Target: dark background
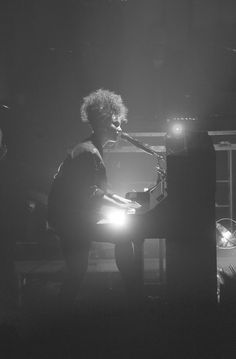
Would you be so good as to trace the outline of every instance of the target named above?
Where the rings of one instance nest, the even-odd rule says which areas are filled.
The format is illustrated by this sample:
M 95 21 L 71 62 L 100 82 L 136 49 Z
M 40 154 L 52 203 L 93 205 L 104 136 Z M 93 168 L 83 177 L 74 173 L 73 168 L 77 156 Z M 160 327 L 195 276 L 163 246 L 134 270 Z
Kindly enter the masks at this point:
M 10 155 L 20 161 L 27 169 L 35 186 L 40 191 L 47 192 L 50 180 L 58 165 L 64 156 L 67 148 L 88 134 L 88 128 L 79 122 L 79 110 L 82 98 L 96 88 L 107 88 L 121 94 L 129 109 L 129 121 L 124 130 L 128 132 L 144 131 L 149 132 L 165 131 L 165 118 L 172 116 L 197 116 L 201 128 L 209 130 L 235 130 L 236 96 L 236 5 L 235 0 L 118 0 L 68 0 L 64 1 L 2 0 L 0 9 L 0 103 L 10 108 L 1 107 L 1 122 L 4 129 Z
M 225 348 L 226 358 L 235 342 L 235 305 L 233 301 L 227 310 L 220 312 L 220 340 L 215 334 L 215 322 L 208 313 L 199 319 L 196 328 L 176 317 L 155 302 L 148 304 L 146 313 L 141 311 L 136 318 L 122 310 L 122 292 L 110 268 L 101 275 L 92 263 L 94 276 L 88 277 L 77 317 L 56 319 L 58 284 L 62 279 L 63 272 L 53 260 L 61 257 L 58 244 L 52 234 L 45 233 L 46 203 L 49 186 L 57 167 L 64 157 L 68 148 L 88 135 L 88 127 L 79 122 L 81 101 L 89 92 L 99 88 L 106 88 L 121 94 L 129 109 L 128 123 L 123 129 L 128 132 L 157 132 L 166 131 L 166 117 L 189 116 L 198 118 L 198 128 L 213 131 L 236 130 L 236 0 L 21 0 L 1 0 L 0 7 L 0 122 L 8 148 L 8 158 L 19 164 L 16 177 L 22 177 L 33 198 L 27 192 L 27 207 L 19 220 L 22 224 L 20 232 L 14 222 L 14 241 L 18 242 L 15 258 L 19 261 L 17 271 L 21 276 L 22 324 L 18 327 L 22 330 L 24 358 L 41 357 L 64 358 L 74 351 L 78 354 L 100 350 L 100 357 L 121 357 L 120 353 L 126 350 L 128 337 L 130 350 L 125 357 L 153 357 L 154 352 L 161 357 L 167 357 L 166 352 L 177 358 L 181 346 L 189 348 L 189 353 L 199 345 L 204 353 L 211 344 L 217 349 L 217 342 Z M 138 191 L 155 180 L 155 171 L 152 156 L 136 153 L 111 154 L 109 174 L 113 185 L 124 193 L 137 185 Z M 235 263 L 235 250 L 217 254 L 221 266 Z M 227 155 L 222 151 L 221 179 L 227 178 Z M 109 246 L 107 253 L 105 245 L 101 252 L 94 250 L 95 259 L 112 257 Z M 218 202 L 227 203 L 229 199 L 228 187 Z M 158 254 L 150 244 L 146 257 Z M 17 352 L 18 348 L 13 337 L 10 341 L 12 350 Z M 235 283 L 229 299 L 235 298 Z M 3 326 L 0 337 L 8 334 Z M 201 336 L 196 335 L 198 326 L 201 330 Z M 155 266 L 155 277 L 153 283 L 157 283 Z M 13 198 L 9 204 L 15 206 Z M 151 145 L 156 145 L 153 137 Z

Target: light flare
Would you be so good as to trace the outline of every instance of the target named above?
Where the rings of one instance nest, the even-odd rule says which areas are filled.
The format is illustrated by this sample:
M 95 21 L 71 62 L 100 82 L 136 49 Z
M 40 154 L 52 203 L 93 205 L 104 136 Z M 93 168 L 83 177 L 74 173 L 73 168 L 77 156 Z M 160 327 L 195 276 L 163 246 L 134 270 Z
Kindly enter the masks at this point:
M 127 210 L 112 208 L 107 207 L 102 209 L 103 219 L 98 222 L 98 224 L 110 224 L 115 226 L 113 227 L 124 227 L 127 223 Z

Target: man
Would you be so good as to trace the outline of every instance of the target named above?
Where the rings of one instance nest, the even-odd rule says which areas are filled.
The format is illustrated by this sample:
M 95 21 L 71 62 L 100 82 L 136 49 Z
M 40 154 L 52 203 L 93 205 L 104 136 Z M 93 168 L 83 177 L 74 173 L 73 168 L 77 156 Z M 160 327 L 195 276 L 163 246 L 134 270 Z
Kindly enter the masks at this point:
M 90 137 L 73 148 L 61 165 L 54 179 L 48 199 L 48 215 L 49 225 L 53 227 L 60 238 L 62 251 L 67 265 L 68 273 L 61 290 L 61 299 L 66 304 L 72 303 L 76 297 L 82 280 L 87 270 L 89 250 L 91 241 L 109 240 L 109 231 L 102 231 L 105 237 L 102 239 L 100 228 L 97 222 L 102 218 L 101 209 L 105 206 L 127 210 L 141 207 L 138 203 L 126 199 L 108 191 L 107 184 L 106 170 L 103 159 L 103 147 L 109 142 L 117 142 L 122 123 L 126 121 L 127 110 L 120 96 L 108 90 L 99 89 L 84 98 L 81 108 L 81 118 L 83 122 L 87 122 L 91 127 L 92 133 Z M 117 265 L 128 289 L 132 292 L 133 278 L 133 254 L 132 243 L 128 239 L 117 244 L 115 250 Z

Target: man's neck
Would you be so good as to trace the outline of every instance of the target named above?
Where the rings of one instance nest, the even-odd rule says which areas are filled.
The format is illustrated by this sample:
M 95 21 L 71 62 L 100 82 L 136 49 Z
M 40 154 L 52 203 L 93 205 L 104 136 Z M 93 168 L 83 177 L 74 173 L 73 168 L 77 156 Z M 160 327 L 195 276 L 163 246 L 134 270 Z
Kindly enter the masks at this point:
M 90 138 L 95 146 L 98 150 L 101 156 L 103 157 L 103 147 L 101 139 L 95 132 L 93 132 L 90 137 Z
M 94 132 L 93 131 L 92 136 L 97 144 L 101 147 L 104 148 L 104 147 L 108 141 L 106 137 L 99 134 L 100 133 Z

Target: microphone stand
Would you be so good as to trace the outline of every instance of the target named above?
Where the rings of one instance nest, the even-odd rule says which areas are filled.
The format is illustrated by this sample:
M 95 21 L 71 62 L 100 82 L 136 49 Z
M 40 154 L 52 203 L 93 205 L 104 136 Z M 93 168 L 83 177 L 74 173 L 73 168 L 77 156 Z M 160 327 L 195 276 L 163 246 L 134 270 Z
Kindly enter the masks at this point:
M 127 140 L 129 142 L 135 146 L 141 149 L 147 153 L 157 157 L 158 160 L 164 160 L 164 157 L 154 150 L 149 146 L 143 143 L 132 137 L 128 134 L 123 132 L 120 133 L 120 138 Z M 160 167 L 160 165 L 159 164 L 157 168 L 156 166 L 158 172 L 164 177 L 166 176 L 166 174 Z

